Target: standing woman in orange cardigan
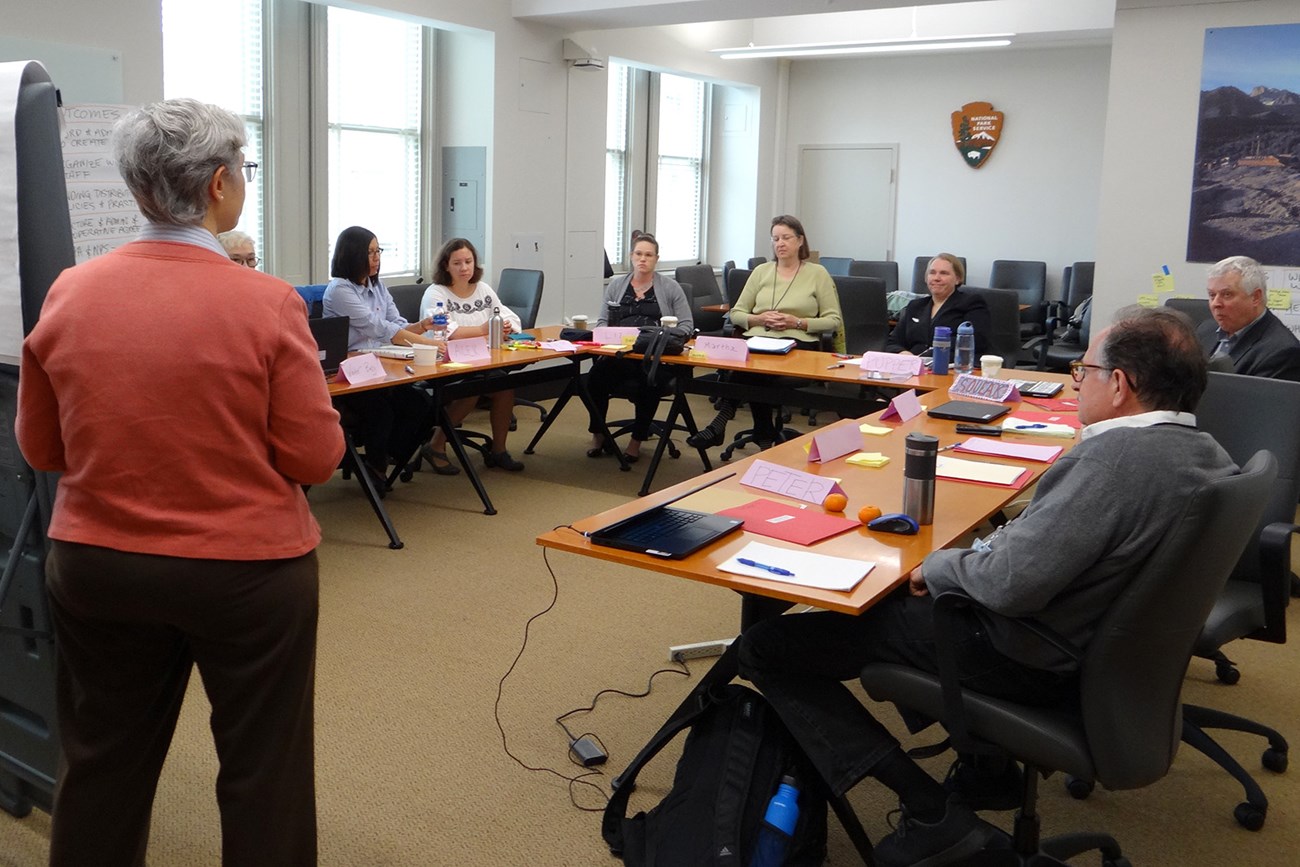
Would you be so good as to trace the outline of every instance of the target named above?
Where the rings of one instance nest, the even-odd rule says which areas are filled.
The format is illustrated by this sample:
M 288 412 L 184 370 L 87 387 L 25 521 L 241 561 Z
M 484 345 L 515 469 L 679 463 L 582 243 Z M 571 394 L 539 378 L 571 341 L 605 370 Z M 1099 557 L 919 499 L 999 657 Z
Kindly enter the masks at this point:
M 57 717 L 63 760 L 53 802 L 50 865 L 144 865 L 153 797 L 192 670 L 196 666 L 211 705 L 210 724 L 220 765 L 216 781 L 224 864 L 309 865 L 316 863 L 313 721 L 320 532 L 301 487 L 328 481 L 344 451 L 342 435 L 307 323 L 305 304 L 289 284 L 231 261 L 215 236 L 236 226 L 256 163 L 244 162 L 244 122 L 224 109 L 182 98 L 144 106 L 120 120 L 113 137 L 117 166 L 148 222 L 138 240 L 63 272 L 49 290 L 39 320 L 22 347 L 16 432 L 23 455 L 35 469 L 61 473 L 51 519 L 46 576 L 57 651 Z

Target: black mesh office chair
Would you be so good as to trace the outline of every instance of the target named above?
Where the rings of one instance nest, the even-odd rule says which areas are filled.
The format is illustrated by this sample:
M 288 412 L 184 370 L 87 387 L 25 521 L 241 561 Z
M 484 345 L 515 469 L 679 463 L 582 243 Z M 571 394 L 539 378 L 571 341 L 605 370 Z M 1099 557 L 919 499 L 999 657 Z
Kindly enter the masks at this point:
M 1019 309 L 1020 297 L 1016 290 L 962 286 L 962 291 L 977 294 L 984 298 L 990 310 L 991 332 L 988 336 L 987 347 L 989 352 L 1002 356 L 1004 368 L 1009 369 L 1016 367 L 1021 349 L 1020 313 Z
M 1020 305 L 1028 305 L 1027 309 L 1019 311 L 1021 341 L 1045 332 L 1047 315 L 1046 296 L 1046 263 L 1041 261 L 1021 260 L 999 260 L 992 262 L 989 283 L 990 288 L 1013 289 L 1018 292 Z
M 868 260 L 853 260 L 849 267 L 849 276 L 870 277 L 884 280 L 886 294 L 897 291 L 899 287 L 899 278 L 898 263 L 894 261 Z
M 1076 708 L 1035 708 L 965 690 L 957 681 L 956 648 L 941 641 L 938 650 L 940 675 L 893 664 L 869 664 L 860 678 L 871 699 L 895 703 L 942 722 L 959 752 L 1006 754 L 1026 765 L 1023 801 L 1015 819 L 1014 853 L 990 853 L 989 863 L 1056 865 L 1089 849 L 1101 849 L 1103 865 L 1128 865 L 1115 840 L 1108 835 L 1075 833 L 1041 841 L 1036 810 L 1038 776 L 1060 771 L 1117 790 L 1148 786 L 1167 774 L 1179 743 L 1180 692 L 1196 638 L 1255 526 L 1276 474 L 1277 462 L 1269 452 L 1260 452 L 1236 475 L 1207 482 L 1187 501 L 1183 516 L 1106 613 L 1086 649 L 1073 649 L 1058 636 L 1053 643 L 1079 660 L 1079 702 Z M 935 601 L 936 636 L 958 632 L 949 628 L 961 606 L 976 604 L 959 594 L 943 594 Z M 1048 631 L 1032 621 L 1017 621 L 1046 638 Z

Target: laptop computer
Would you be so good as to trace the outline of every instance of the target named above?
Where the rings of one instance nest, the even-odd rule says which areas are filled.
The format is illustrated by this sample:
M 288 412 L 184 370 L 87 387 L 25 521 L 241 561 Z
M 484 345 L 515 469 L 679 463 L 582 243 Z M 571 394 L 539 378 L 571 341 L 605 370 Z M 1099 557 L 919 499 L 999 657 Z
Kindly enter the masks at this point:
M 998 403 L 952 400 L 932 408 L 928 410 L 928 415 L 937 418 L 976 423 L 987 423 L 1008 413 L 1010 408 L 1002 404 Z
M 320 361 L 325 375 L 329 377 L 338 371 L 341 361 L 347 358 L 350 318 L 345 316 L 316 318 L 308 320 L 309 327 L 317 345 Z
M 686 491 L 673 499 L 644 510 L 634 515 L 587 534 L 593 544 L 633 551 L 667 559 L 681 559 L 720 538 L 740 529 L 744 523 L 742 519 L 678 508 L 669 508 L 673 503 L 736 474 L 732 473 Z
M 1031 381 L 1015 379 L 1010 379 L 1016 386 L 1018 391 L 1022 396 L 1046 398 L 1051 398 L 1063 390 L 1063 384 L 1059 382 L 1047 381 Z

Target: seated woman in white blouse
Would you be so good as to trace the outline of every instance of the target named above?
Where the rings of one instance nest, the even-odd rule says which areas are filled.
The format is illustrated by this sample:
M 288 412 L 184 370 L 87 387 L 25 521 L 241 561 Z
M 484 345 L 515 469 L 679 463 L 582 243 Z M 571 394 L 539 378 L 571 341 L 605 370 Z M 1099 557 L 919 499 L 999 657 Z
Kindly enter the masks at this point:
M 453 238 L 445 244 L 438 255 L 433 284 L 423 295 L 420 310 L 428 317 L 439 300 L 443 303 L 449 319 L 448 340 L 487 335 L 493 311 L 500 311 L 506 334 L 521 330 L 521 319 L 500 301 L 492 287 L 481 279 L 483 271 L 473 244 L 465 238 Z M 523 470 L 524 464 L 512 458 L 505 447 L 514 405 L 514 390 L 491 392 L 490 422 L 492 439 L 490 454 L 484 456 L 486 465 L 513 471 Z M 439 428 L 430 443 L 421 446 L 421 454 L 440 475 L 455 475 L 459 470 L 448 459 L 445 450 L 445 436 Z M 447 409 L 451 420 L 457 427 L 478 401 L 476 396 L 453 401 Z

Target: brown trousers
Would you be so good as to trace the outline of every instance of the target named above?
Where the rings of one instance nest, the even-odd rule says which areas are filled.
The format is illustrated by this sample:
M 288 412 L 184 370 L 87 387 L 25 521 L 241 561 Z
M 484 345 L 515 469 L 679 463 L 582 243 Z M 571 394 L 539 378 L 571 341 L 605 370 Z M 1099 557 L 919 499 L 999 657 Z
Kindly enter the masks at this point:
M 54 867 L 143 867 L 153 800 L 192 668 L 196 665 L 212 707 L 210 723 L 220 764 L 216 787 L 221 823 L 224 866 L 295 867 L 317 863 L 314 770 L 314 682 L 318 597 L 318 565 L 315 552 L 293 559 L 266 561 L 197 560 L 130 553 L 54 540 L 46 569 L 56 641 L 58 719 L 63 758 L 54 798 L 50 864 Z

